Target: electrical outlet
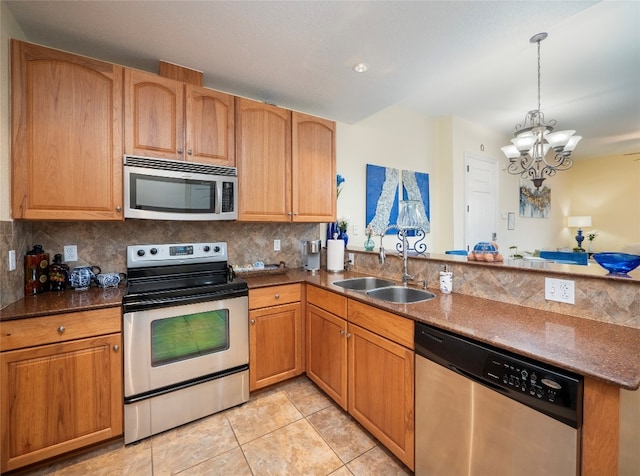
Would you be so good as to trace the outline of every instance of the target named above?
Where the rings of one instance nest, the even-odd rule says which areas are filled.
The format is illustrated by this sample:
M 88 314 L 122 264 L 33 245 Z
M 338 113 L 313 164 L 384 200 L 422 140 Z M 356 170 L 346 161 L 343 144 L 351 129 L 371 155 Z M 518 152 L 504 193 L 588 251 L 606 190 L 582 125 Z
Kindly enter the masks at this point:
M 67 262 L 73 262 L 78 261 L 77 245 L 65 245 L 64 248 L 64 261 Z
M 354 265 L 355 263 L 355 257 L 354 253 L 349 252 L 348 255 L 348 261 L 349 265 Z
M 16 268 L 16 254 L 15 250 L 9 250 L 8 255 L 8 271 L 14 271 Z
M 359 235 L 360 233 L 360 227 L 358 225 L 354 224 L 353 227 L 353 234 L 355 235 Z
M 575 304 L 575 285 L 574 281 L 554 278 L 545 278 L 545 299 L 547 300 L 571 304 Z
M 280 251 L 281 249 L 281 240 L 277 239 L 273 241 L 273 250 L 276 251 Z

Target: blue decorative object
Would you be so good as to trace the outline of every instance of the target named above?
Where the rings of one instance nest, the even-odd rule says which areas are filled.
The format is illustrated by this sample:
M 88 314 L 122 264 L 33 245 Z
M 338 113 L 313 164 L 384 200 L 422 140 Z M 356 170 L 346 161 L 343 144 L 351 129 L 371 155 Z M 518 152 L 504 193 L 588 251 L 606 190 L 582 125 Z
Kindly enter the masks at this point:
M 626 276 L 631 271 L 640 266 L 640 255 L 624 253 L 604 252 L 606 253 L 597 253 L 593 254 L 593 257 L 599 265 L 606 269 L 612 275 L 617 275 Z
M 347 249 L 347 246 L 349 238 L 347 232 L 342 230 L 339 230 L 338 240 L 339 239 L 343 239 L 345 244 L 345 249 Z
M 334 239 L 334 234 L 339 234 L 340 230 L 339 232 L 337 221 L 332 223 L 328 223 L 327 226 L 327 232 L 326 239 L 329 240 Z

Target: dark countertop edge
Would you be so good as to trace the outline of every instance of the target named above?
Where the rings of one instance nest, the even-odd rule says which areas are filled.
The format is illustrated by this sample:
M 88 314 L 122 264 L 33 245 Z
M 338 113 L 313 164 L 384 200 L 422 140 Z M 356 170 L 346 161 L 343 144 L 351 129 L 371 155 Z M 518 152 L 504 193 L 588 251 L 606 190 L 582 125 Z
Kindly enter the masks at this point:
M 640 386 L 640 363 L 636 354 L 630 349 L 615 348 L 615 352 L 628 351 L 631 358 L 635 355 L 635 364 L 625 372 L 611 370 L 611 366 L 598 366 L 602 361 L 594 350 L 590 364 L 562 356 L 560 351 L 552 352 L 547 349 L 540 352 L 535 352 L 536 346 L 529 345 L 529 341 L 535 339 L 535 332 L 528 332 L 524 326 L 534 313 L 536 323 L 569 324 L 575 328 L 595 328 L 598 336 L 605 331 L 613 343 L 621 333 L 632 333 L 640 349 L 640 330 L 628 327 L 543 310 L 535 309 L 488 299 L 454 293 L 450 295 L 442 295 L 438 290 L 428 289 L 437 295 L 435 300 L 405 305 L 391 303 L 368 297 L 362 293 L 342 288 L 331 283 L 338 280 L 369 275 L 355 272 L 331 273 L 323 271 L 312 273 L 301 270 L 296 270 L 282 275 L 246 278 L 250 289 L 279 285 L 299 283 L 311 284 L 386 311 L 491 345 L 509 352 L 558 367 L 584 376 L 598 379 L 628 390 L 638 390 Z M 501 318 L 528 315 L 524 318 L 518 317 L 522 322 L 514 323 L 512 327 L 518 327 L 517 333 L 521 333 L 520 345 L 511 343 L 482 332 L 476 333 L 473 327 L 463 325 L 459 322 L 447 320 L 439 309 L 440 298 L 454 300 L 464 304 L 457 312 L 466 312 L 472 308 L 483 309 L 489 308 Z M 451 307 L 453 313 L 456 303 L 452 302 Z M 477 317 L 481 318 L 482 311 L 478 311 Z

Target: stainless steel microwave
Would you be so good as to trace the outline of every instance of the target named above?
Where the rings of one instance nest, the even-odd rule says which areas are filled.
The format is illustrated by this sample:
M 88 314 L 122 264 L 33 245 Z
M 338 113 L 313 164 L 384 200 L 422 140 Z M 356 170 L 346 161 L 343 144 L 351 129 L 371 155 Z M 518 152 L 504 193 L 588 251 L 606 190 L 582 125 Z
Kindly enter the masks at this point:
M 214 220 L 237 220 L 237 169 L 233 167 L 217 166 L 206 164 L 124 155 L 124 172 L 125 218 L 137 218 L 141 219 L 205 221 Z

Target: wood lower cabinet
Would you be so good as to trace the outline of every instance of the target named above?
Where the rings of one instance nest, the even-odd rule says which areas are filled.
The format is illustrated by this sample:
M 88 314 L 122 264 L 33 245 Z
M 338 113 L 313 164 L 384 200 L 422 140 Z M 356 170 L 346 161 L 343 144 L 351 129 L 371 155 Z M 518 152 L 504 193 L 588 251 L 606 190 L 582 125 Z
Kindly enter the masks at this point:
M 233 96 L 214 90 L 137 70 L 125 69 L 125 80 L 125 150 L 127 154 L 228 166 L 235 166 L 235 145 L 234 130 L 235 116 Z
M 301 309 L 301 290 L 299 284 L 253 289 L 249 291 L 249 314 L 250 324 L 249 329 L 250 351 L 250 392 L 293 377 L 304 373 L 302 318 Z
M 100 310 L 3 322 L 1 328 L 0 378 L 1 452 L 0 468 L 2 472 L 18 468 L 121 435 L 123 430 L 123 392 L 120 307 Z
M 12 39 L 11 84 L 12 218 L 42 220 L 123 220 L 122 201 L 122 105 L 123 67 Z
M 335 122 L 330 121 L 243 98 L 236 98 L 236 159 L 239 177 L 239 221 L 302 222 L 324 222 L 335 221 L 336 208 Z
M 414 352 L 390 340 L 352 324 L 349 324 L 348 365 L 349 380 L 348 391 L 348 412 L 365 427 L 393 453 L 410 468 L 414 469 Z
M 317 287 L 308 284 L 307 289 L 306 331 L 307 335 L 307 375 L 332 398 L 345 409 L 413 471 L 414 465 L 414 380 L 413 321 L 401 317 Z
M 306 374 L 313 381 L 339 405 L 346 411 L 348 407 L 347 396 L 347 325 L 346 320 L 308 303 L 306 313 L 307 322 L 306 357 Z

